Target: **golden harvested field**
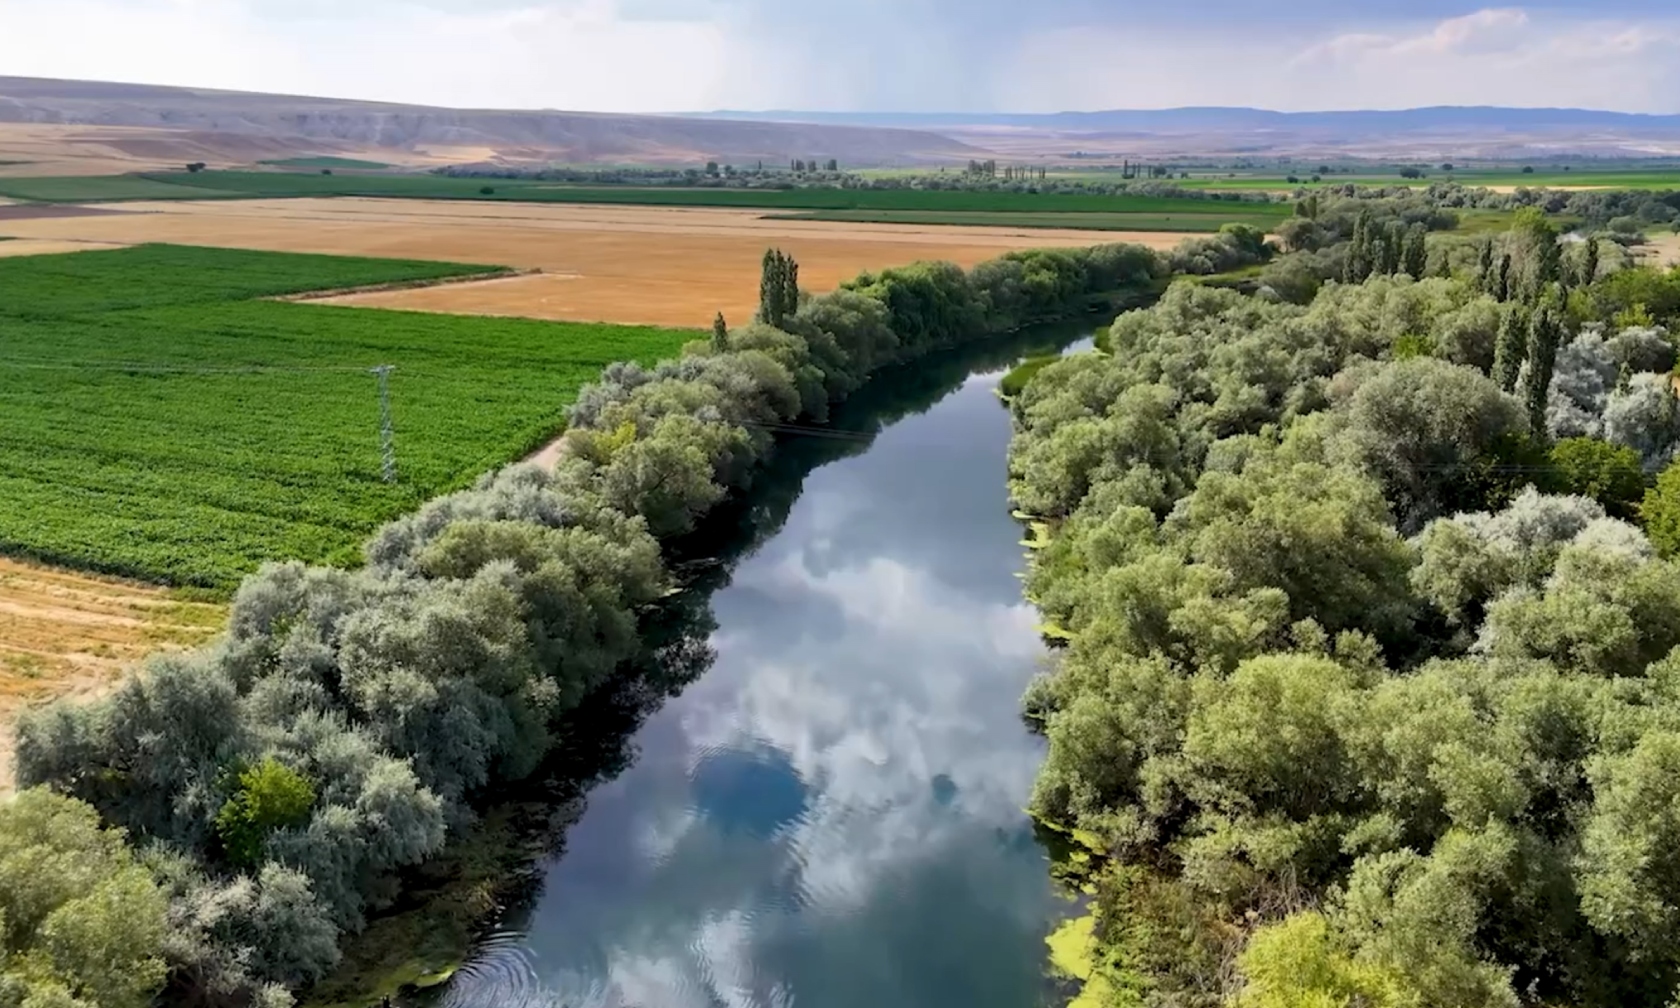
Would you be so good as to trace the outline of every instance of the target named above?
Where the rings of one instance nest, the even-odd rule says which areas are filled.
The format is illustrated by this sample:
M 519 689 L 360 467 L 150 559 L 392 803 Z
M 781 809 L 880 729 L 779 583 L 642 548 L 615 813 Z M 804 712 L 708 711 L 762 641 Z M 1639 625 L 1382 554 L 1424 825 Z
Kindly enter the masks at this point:
M 861 224 L 764 220 L 756 210 L 698 208 L 521 204 L 344 198 L 126 203 L 117 214 L 3 221 L 3 232 L 16 238 L 129 244 L 152 241 L 290 251 L 464 261 L 542 270 L 540 275 L 469 284 L 347 295 L 339 303 L 434 311 L 696 327 L 705 327 L 719 310 L 733 322 L 745 321 L 756 308 L 760 259 L 768 246 L 779 246 L 800 261 L 802 287 L 820 293 L 861 272 L 926 259 L 945 259 L 969 266 L 1012 249 L 1133 241 L 1164 249 L 1184 240 L 1185 235 L 1025 228 Z
M 122 247 L 122 243 L 107 243 L 52 239 L 20 239 L 0 241 L 0 257 L 63 253 Z
M 93 696 L 111 687 L 129 666 L 151 652 L 202 644 L 221 630 L 227 616 L 224 605 L 180 601 L 168 590 L 117 580 L 72 573 L 0 558 L 0 795 L 11 789 L 12 718 L 26 705 L 67 695 Z

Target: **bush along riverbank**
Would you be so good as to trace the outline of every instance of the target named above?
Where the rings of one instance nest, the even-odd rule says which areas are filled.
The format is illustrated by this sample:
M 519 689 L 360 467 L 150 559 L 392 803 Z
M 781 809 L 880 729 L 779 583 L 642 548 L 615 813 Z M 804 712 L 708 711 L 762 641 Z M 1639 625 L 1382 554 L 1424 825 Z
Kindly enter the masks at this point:
M 1044 366 L 1012 402 L 1011 491 L 1019 507 L 1040 523 L 1026 591 L 1067 645 L 1024 702 L 1050 743 L 1031 804 L 1036 816 L 1088 850 L 1068 860 L 1094 911 L 1055 936 L 1058 967 L 1083 982 L 1079 1005 L 1275 1008 L 1308 1004 L 1469 1008 L 1672 1004 L 1680 974 L 1680 878 L 1671 866 L 1680 833 L 1680 563 L 1675 562 L 1680 410 L 1671 374 L 1676 348 L 1646 311 L 1594 307 L 1605 284 L 1661 286 L 1680 276 L 1648 270 L 1572 280 L 1555 233 L 1534 225 L 1504 238 L 1504 268 L 1419 281 L 1390 269 L 1326 286 L 1305 306 L 1180 282 L 1156 306 L 1118 318 L 1106 349 Z
M 519 465 L 485 477 L 476 488 L 436 500 L 375 535 L 357 572 L 277 563 L 248 578 L 237 593 L 226 637 L 199 653 L 157 659 L 108 698 L 89 704 L 59 703 L 28 716 L 18 726 L 18 784 L 51 789 L 94 807 L 107 824 L 121 828 L 153 881 L 145 883 L 118 858 L 110 877 L 149 891 L 134 900 L 157 926 L 134 926 L 122 953 L 167 980 L 166 999 L 175 1004 L 283 1006 L 337 963 L 342 941 L 395 901 L 397 872 L 435 857 L 450 836 L 475 822 L 475 801 L 494 785 L 527 778 L 555 746 L 558 719 L 633 663 L 646 647 L 639 620 L 676 589 L 661 549 L 751 482 L 785 425 L 817 423 L 880 368 L 1049 317 L 1085 310 L 1092 296 L 1150 289 L 1167 265 L 1143 247 L 1014 253 L 965 273 L 950 264 L 925 263 L 863 276 L 827 297 L 800 296 L 792 260 L 767 255 L 761 319 L 690 345 L 681 358 L 652 368 L 615 364 L 571 408 L 565 450 L 553 473 Z M 92 996 L 69 940 L 55 939 L 58 958 L 0 959 L 0 998 Z M 11 818 L 39 812 L 32 803 L 0 807 L 0 865 Z M 32 941 L 49 924 L 8 914 L 6 926 Z M 127 1000 L 92 999 L 103 1007 L 145 1003 L 156 990 L 140 983 Z M 50 825 L 39 828 L 25 850 L 51 848 Z

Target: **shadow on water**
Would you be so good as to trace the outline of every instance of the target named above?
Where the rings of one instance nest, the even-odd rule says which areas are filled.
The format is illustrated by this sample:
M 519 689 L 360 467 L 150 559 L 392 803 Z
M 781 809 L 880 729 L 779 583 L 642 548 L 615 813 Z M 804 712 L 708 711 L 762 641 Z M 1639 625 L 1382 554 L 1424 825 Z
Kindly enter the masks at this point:
M 402 1005 L 432 1004 L 440 984 L 465 962 L 470 970 L 529 970 L 521 942 L 543 893 L 549 867 L 566 851 L 567 830 L 583 815 L 588 792 L 622 774 L 637 759 L 633 736 L 649 717 L 708 671 L 715 659 L 713 596 L 730 584 L 733 571 L 782 530 L 811 473 L 831 463 L 868 452 L 878 434 L 899 421 L 929 410 L 975 375 L 1001 371 L 1026 357 L 1061 351 L 1091 334 L 1095 320 L 1037 328 L 937 354 L 884 371 L 839 407 L 821 433 L 779 435 L 776 453 L 749 491 L 713 514 L 701 530 L 668 550 L 683 589 L 643 622 L 646 656 L 638 667 L 567 715 L 557 734 L 558 744 L 538 774 L 514 788 L 488 797 L 480 824 L 458 836 L 440 857 L 402 877 L 400 894 L 391 909 L 348 945 L 342 968 L 306 995 L 305 1004 L 361 1006 L 392 997 Z M 720 807 L 752 807 L 752 813 L 734 826 L 752 835 L 768 835 L 800 812 L 806 797 L 778 768 L 729 753 L 729 761 L 699 768 L 694 785 L 702 800 Z M 942 806 L 956 800 L 956 785 L 943 775 L 932 781 L 933 796 Z

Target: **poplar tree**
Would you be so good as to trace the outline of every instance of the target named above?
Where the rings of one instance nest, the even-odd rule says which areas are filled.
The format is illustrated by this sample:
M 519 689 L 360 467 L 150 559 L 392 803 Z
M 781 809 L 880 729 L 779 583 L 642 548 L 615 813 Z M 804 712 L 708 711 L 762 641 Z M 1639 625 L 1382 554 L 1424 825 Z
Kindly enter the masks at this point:
M 1596 280 L 1600 259 L 1598 240 L 1590 237 L 1586 240 L 1583 255 L 1583 261 L 1580 276 L 1580 286 L 1589 286 Z
M 1344 281 L 1350 283 L 1361 283 L 1371 275 L 1372 267 L 1372 247 L 1371 220 L 1369 211 L 1362 211 L 1356 220 L 1350 242 L 1344 273 Z
M 1546 432 L 1546 410 L 1550 386 L 1553 379 L 1557 353 L 1562 334 L 1562 327 L 1550 305 L 1543 305 L 1531 315 L 1527 341 L 1528 367 L 1524 389 L 1524 397 L 1532 430 L 1536 437 L 1543 437 Z
M 1501 259 L 1497 275 L 1497 280 L 1493 293 L 1496 299 L 1503 303 L 1509 301 L 1512 293 L 1511 286 L 1511 276 L 1513 260 L 1511 254 L 1505 253 Z
M 1528 328 L 1522 310 L 1515 306 L 1506 306 L 1504 310 L 1496 340 L 1494 362 L 1491 376 L 1504 392 L 1514 391 L 1526 350 L 1528 335 Z
M 763 262 L 761 277 L 759 320 L 780 329 L 786 319 L 798 310 L 799 299 L 797 263 L 789 256 L 774 248 L 767 250 Z
M 1409 275 L 1415 280 L 1425 279 L 1428 258 L 1426 232 L 1422 225 L 1414 225 L 1408 233 L 1402 258 L 1402 271 Z
M 713 321 L 711 342 L 714 349 L 720 352 L 726 351 L 728 347 L 728 327 L 724 316 L 720 311 Z
M 782 255 L 781 288 L 781 315 L 784 320 L 797 313 L 799 305 L 798 264 L 791 256 Z
M 1494 244 L 1490 237 L 1483 239 L 1479 249 L 1477 280 L 1482 292 L 1494 296 L 1497 292 L 1497 276 L 1495 267 Z
M 783 320 L 781 311 L 784 283 L 782 278 L 784 270 L 782 253 L 776 249 L 768 249 L 764 255 L 761 277 L 759 320 L 778 328 Z

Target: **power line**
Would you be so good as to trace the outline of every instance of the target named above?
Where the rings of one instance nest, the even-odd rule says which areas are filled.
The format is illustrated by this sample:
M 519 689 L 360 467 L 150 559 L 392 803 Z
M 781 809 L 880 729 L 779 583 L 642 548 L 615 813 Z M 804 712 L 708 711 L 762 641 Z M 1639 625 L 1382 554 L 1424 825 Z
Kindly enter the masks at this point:
M 396 482 L 396 464 L 394 444 L 394 431 L 390 406 L 389 377 L 395 366 L 387 364 L 368 369 L 370 373 L 377 375 L 380 400 L 382 459 L 383 478 L 386 483 Z
M 310 367 L 275 365 L 247 365 L 220 367 L 197 365 L 172 365 L 141 362 L 106 361 L 70 362 L 60 361 L 0 358 L 0 367 L 30 370 L 89 371 L 132 373 L 196 374 L 222 375 L 227 374 L 304 373 L 351 373 L 365 370 L 356 366 Z
M 872 441 L 875 437 L 877 432 L 862 431 L 775 422 L 740 421 L 741 426 L 777 434 L 815 437 L 862 442 Z

